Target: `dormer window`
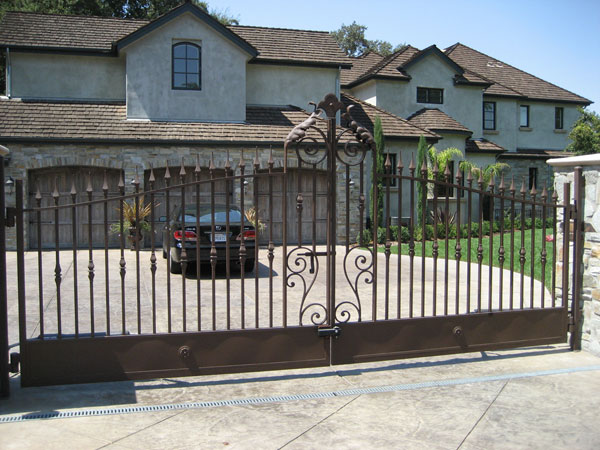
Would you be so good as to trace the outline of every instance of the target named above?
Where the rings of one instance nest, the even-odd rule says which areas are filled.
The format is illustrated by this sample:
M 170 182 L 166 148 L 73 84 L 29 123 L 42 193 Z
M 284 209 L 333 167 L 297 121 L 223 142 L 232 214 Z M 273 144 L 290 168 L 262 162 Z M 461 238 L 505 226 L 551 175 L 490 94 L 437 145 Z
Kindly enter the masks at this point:
M 188 42 L 175 43 L 172 47 L 172 88 L 186 90 L 201 90 L 201 47 L 195 44 Z
M 433 88 L 417 87 L 417 103 L 424 103 L 443 104 L 443 89 Z

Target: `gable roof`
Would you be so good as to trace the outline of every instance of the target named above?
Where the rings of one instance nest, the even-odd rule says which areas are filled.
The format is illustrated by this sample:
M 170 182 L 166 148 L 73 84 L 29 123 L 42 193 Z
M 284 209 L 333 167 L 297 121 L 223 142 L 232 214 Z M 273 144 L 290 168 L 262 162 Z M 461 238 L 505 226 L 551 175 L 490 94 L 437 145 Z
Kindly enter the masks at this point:
M 139 28 L 133 32 L 119 39 L 116 45 L 117 51 L 143 37 L 152 31 L 186 13 L 190 13 L 227 39 L 234 43 L 253 57 L 258 56 L 258 51 L 254 47 L 211 16 L 203 10 L 190 2 L 186 2 L 171 10 L 165 14 Z
M 442 111 L 437 108 L 423 108 L 406 119 L 412 124 L 434 132 L 451 132 L 463 134 L 472 134 L 472 131 Z
M 384 57 L 375 52 L 369 51 L 363 55 L 356 57 L 350 57 L 353 66 L 349 69 L 341 71 L 341 77 L 340 81 L 341 85 L 345 85 L 353 81 L 358 78 L 377 63 L 381 61 Z
M 534 100 L 544 100 L 561 101 L 589 105 L 591 101 L 587 99 L 498 60 L 464 45 L 458 42 L 444 51 L 456 63 L 483 78 L 488 80 L 493 84 L 484 91 L 484 95 L 502 96 L 528 98 Z
M 373 135 L 374 131 L 374 123 L 377 116 L 381 117 L 383 132 L 386 138 L 418 139 L 422 134 L 428 141 L 437 142 L 441 137 L 433 132 L 413 124 L 402 118 L 347 94 L 341 94 L 341 100 L 345 106 L 352 105 L 351 114 L 353 119 L 369 130 Z M 342 126 L 346 125 L 342 119 Z
M 165 144 L 180 143 L 217 145 L 222 144 L 252 145 L 263 143 L 281 145 L 294 126 L 306 120 L 308 113 L 296 107 L 247 107 L 247 118 L 245 123 L 216 123 L 166 122 L 126 120 L 126 104 L 49 102 L 30 102 L 14 99 L 0 99 L 0 117 L 4 117 L 0 124 L 0 142 L 13 142 L 17 141 L 32 142 L 38 141 L 49 142 L 104 142 L 108 143 L 117 142 L 146 144 L 150 143 Z M 318 119 L 317 126 L 326 132 L 327 121 Z
M 482 153 L 502 153 L 506 151 L 504 148 L 490 141 L 483 138 L 477 139 L 467 139 L 465 147 L 465 152 Z
M 122 47 L 145 33 L 184 12 L 189 12 L 210 21 L 212 25 L 216 22 L 197 7 L 186 3 L 153 21 L 143 20 L 135 20 L 107 17 L 58 15 L 23 12 L 7 12 L 0 25 L 0 47 L 7 47 L 20 50 L 70 52 L 87 52 L 105 54 L 116 54 L 118 46 Z M 235 26 L 225 27 L 217 23 L 221 32 L 228 36 L 254 56 L 253 62 L 300 64 L 350 68 L 352 62 L 341 50 L 328 32 L 259 27 Z

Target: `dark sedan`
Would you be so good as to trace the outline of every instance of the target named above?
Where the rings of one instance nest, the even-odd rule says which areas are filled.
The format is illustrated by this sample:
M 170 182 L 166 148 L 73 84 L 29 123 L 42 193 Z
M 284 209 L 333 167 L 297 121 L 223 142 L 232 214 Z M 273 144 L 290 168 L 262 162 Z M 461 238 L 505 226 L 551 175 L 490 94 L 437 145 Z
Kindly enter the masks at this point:
M 210 204 L 200 204 L 198 213 L 195 206 L 186 206 L 185 215 L 181 215 L 181 208 L 176 208 L 169 220 L 169 225 L 163 229 L 163 257 L 166 258 L 169 251 L 171 256 L 170 269 L 172 273 L 181 273 L 182 268 L 181 263 L 182 246 L 185 241 L 186 258 L 187 262 L 197 262 L 197 245 L 199 245 L 199 260 L 201 264 L 210 263 L 210 254 L 213 243 L 217 253 L 217 264 L 226 262 L 228 247 L 229 249 L 229 258 L 233 267 L 240 268 L 239 250 L 242 238 L 246 249 L 245 271 L 253 270 L 255 263 L 255 228 L 245 217 L 242 222 L 242 213 L 238 207 L 230 206 L 228 211 L 225 205 L 215 205 L 213 214 Z M 229 229 L 226 221 L 229 215 Z

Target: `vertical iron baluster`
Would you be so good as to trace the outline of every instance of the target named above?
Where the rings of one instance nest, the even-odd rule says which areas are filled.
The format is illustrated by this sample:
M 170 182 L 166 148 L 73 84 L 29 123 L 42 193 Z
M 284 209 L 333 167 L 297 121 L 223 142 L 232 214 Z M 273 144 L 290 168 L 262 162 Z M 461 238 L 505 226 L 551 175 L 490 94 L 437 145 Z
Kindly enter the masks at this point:
M 511 194 L 511 211 L 510 215 L 511 219 L 511 226 L 510 249 L 510 298 L 509 302 L 510 304 L 509 309 L 512 310 L 514 309 L 514 268 L 515 246 L 515 218 L 516 220 L 515 213 L 516 190 L 514 182 L 514 175 L 511 179 L 511 184 L 509 190 Z
M 181 191 L 181 252 L 180 262 L 181 266 L 182 292 L 182 310 L 183 332 L 187 332 L 187 303 L 186 280 L 186 276 L 188 261 L 187 253 L 186 224 L 186 208 L 185 185 L 185 179 L 186 175 L 184 159 L 182 156 L 179 175 L 180 179 Z
M 137 330 L 138 334 L 141 334 L 141 297 L 140 274 L 140 260 L 139 249 L 141 242 L 138 238 L 141 232 L 140 225 L 140 210 L 139 187 L 140 183 L 137 166 L 136 168 L 133 182 L 135 191 L 134 208 L 135 206 L 135 227 L 133 227 L 135 234 L 132 238 L 135 246 L 136 270 L 136 304 L 137 326 Z
M 216 331 L 216 275 L 217 253 L 215 245 L 215 175 L 214 156 L 212 153 L 209 165 L 210 180 L 210 195 L 211 217 L 211 246 L 210 253 L 211 275 L 212 301 L 212 329 Z
M 437 285 L 438 263 L 439 250 L 438 231 L 438 195 L 439 187 L 437 183 L 439 176 L 439 168 L 437 160 L 434 162 L 433 173 L 433 234 L 432 253 L 433 265 L 433 269 L 432 273 L 433 277 L 432 288 L 432 315 L 437 316 Z
M 520 274 L 521 278 L 520 283 L 520 309 L 522 310 L 524 307 L 524 268 L 526 257 L 525 259 L 526 252 L 524 244 L 525 230 L 525 216 L 526 208 L 525 199 L 526 195 L 525 182 L 524 176 L 523 179 L 520 191 L 521 195 L 521 219 L 520 242 Z
M 281 202 L 282 216 L 282 258 L 283 256 L 282 265 L 282 325 L 285 329 L 287 325 L 287 260 L 288 255 L 287 246 L 287 222 L 288 210 L 287 199 L 288 195 L 287 160 L 285 155 L 284 157 L 282 179 L 282 198 Z
M 346 242 L 345 240 L 346 254 L 349 251 L 350 239 L 349 235 L 350 231 L 350 184 L 351 180 L 350 175 L 350 166 L 346 164 L 345 168 L 346 174 L 345 190 L 346 200 L 346 212 L 345 216 L 346 221 L 345 225 L 346 231 Z M 313 214 L 313 223 L 315 218 Z
M 36 201 L 36 207 L 39 209 L 36 211 L 37 233 L 37 241 L 38 271 L 39 302 L 40 338 L 44 340 L 44 308 L 43 285 L 42 262 L 42 249 L 41 226 L 41 212 L 40 210 L 42 197 L 38 183 L 35 197 Z
M 273 264 L 274 254 L 273 231 L 273 170 L 274 162 L 272 156 L 272 149 L 270 147 L 268 165 L 268 210 L 269 218 L 268 233 L 269 237 L 268 250 L 269 272 L 269 327 L 273 328 Z M 285 216 L 285 210 L 281 213 Z
M 260 232 L 259 228 L 260 220 L 258 202 L 258 176 L 260 167 L 260 163 L 258 155 L 258 148 L 255 149 L 255 157 L 253 165 L 253 206 L 254 210 L 255 244 L 254 259 L 255 263 L 254 268 L 255 290 L 255 328 L 259 328 L 259 252 Z
M 483 249 L 482 243 L 483 231 L 483 211 L 484 187 L 483 188 L 484 183 L 482 175 L 482 171 L 479 171 L 479 177 L 478 182 L 479 188 L 478 192 L 479 202 L 479 214 L 478 229 L 479 227 L 478 238 L 477 256 L 478 266 L 478 275 L 477 298 L 477 312 L 481 313 L 482 309 L 481 304 L 482 298 L 482 294 L 481 290 L 482 286 L 482 271 Z
M 504 238 L 504 214 L 505 186 L 504 175 L 502 173 L 499 186 L 500 202 L 499 228 L 500 234 L 500 238 L 498 258 L 500 271 L 499 269 L 499 310 L 502 311 L 503 309 L 503 284 L 504 276 L 503 271 L 505 259 Z
M 541 263 L 541 308 L 545 308 L 546 273 L 545 272 L 547 259 L 546 240 L 546 229 L 547 211 L 547 207 L 548 193 L 546 185 L 545 185 L 542 191 L 541 198 L 542 204 L 542 240 Z
M 534 308 L 534 285 L 535 279 L 534 275 L 535 267 L 535 250 L 536 212 L 536 199 L 537 191 L 534 184 L 530 192 L 531 197 L 532 201 L 531 210 L 531 236 L 530 269 L 530 308 Z
M 120 247 L 120 260 L 119 264 L 120 268 L 121 288 L 121 308 L 122 334 L 126 335 L 126 314 L 125 291 L 126 262 L 124 256 L 125 237 L 124 234 L 124 202 L 125 188 L 123 176 L 123 171 L 121 171 L 118 185 L 119 191 L 119 225 Z
M 445 222 L 444 226 L 445 232 L 445 273 L 444 277 L 445 281 L 444 286 L 444 315 L 447 316 L 448 314 L 448 305 L 449 291 L 448 293 L 449 278 L 448 274 L 449 270 L 449 205 L 449 185 L 451 173 L 449 169 L 449 165 L 447 163 L 444 174 L 444 179 L 446 184 L 445 189 Z
M 165 192 L 166 210 L 167 214 L 166 223 L 166 238 L 167 268 L 167 319 L 168 333 L 172 333 L 172 318 L 171 295 L 171 241 L 173 231 L 171 227 L 171 216 L 172 212 L 170 208 L 170 182 L 171 176 L 167 161 L 164 177 L 164 181 L 166 189 Z
M 297 186 L 296 208 L 297 214 L 297 246 L 299 249 L 302 245 L 303 240 L 302 237 L 302 224 L 303 202 L 303 198 L 301 182 L 301 176 L 302 160 L 298 159 Z
M 391 206 L 390 199 L 391 160 L 388 152 L 384 164 L 386 185 L 385 196 L 385 216 L 384 214 L 386 230 L 385 253 L 386 262 L 385 271 L 385 319 L 389 321 L 389 294 L 390 272 L 391 237 L 390 234 L 391 216 L 390 211 Z M 347 174 L 350 166 L 346 166 Z M 349 198 L 347 196 L 347 202 L 349 202 Z
M 567 313 L 569 309 L 569 271 L 570 267 L 569 260 L 569 255 L 571 228 L 571 218 L 572 214 L 571 197 L 571 183 L 564 183 L 563 188 L 564 197 L 563 198 L 563 238 L 562 261 L 562 306 Z
M 24 206 L 23 181 L 18 178 L 15 182 L 15 215 L 17 254 L 17 284 L 19 320 L 19 342 L 23 345 L 20 349 L 22 358 L 27 351 L 27 346 L 24 344 L 27 339 L 27 319 L 26 296 L 25 290 L 26 286 L 24 228 Z M 57 287 L 57 305 L 58 311 L 60 311 L 60 289 Z M 58 337 L 61 338 L 61 329 L 60 312 L 58 314 Z M 55 186 L 56 199 L 55 197 L 55 207 L 58 203 L 58 193 Z M 60 266 L 57 261 L 57 276 L 60 277 Z M 6 344 L 8 344 L 8 336 L 5 335 Z M 3 260 L 3 267 L 5 270 L 5 265 Z M 57 281 L 57 286 L 61 282 Z M 2 179 L 3 184 L 5 179 Z M 4 196 L 1 200 L 4 201 Z M 2 273 L 5 275 L 6 271 Z
M 365 196 L 363 192 L 364 184 L 364 164 L 362 160 L 360 164 L 359 189 L 359 205 L 358 205 L 360 221 L 359 224 L 359 243 L 361 247 L 369 245 L 364 243 L 363 231 L 365 204 L 366 200 Z M 362 314 L 358 314 L 358 321 L 361 322 L 362 320 Z M 313 245 L 313 251 L 315 250 Z
M 95 265 L 93 259 L 93 239 L 92 228 L 93 224 L 92 209 L 92 198 L 93 190 L 91 180 L 91 173 L 88 173 L 88 181 L 86 190 L 88 199 L 88 258 L 88 275 L 89 283 L 90 305 L 91 336 L 95 337 L 95 316 L 94 289 Z
M 489 197 L 490 201 L 489 210 L 490 217 L 489 224 L 490 229 L 489 232 L 489 241 L 488 270 L 489 268 L 488 277 L 488 311 L 492 312 L 492 305 L 493 301 L 492 297 L 493 293 L 493 267 L 494 269 L 493 260 L 493 250 L 494 216 L 494 193 L 495 185 L 494 176 L 492 173 L 489 185 Z
M 425 256 L 426 252 L 426 223 L 427 201 L 428 179 L 428 171 L 426 163 L 426 159 L 424 159 L 422 166 L 420 169 L 422 189 L 422 208 L 420 220 L 421 220 L 421 246 L 422 250 L 421 261 L 421 297 L 420 314 L 423 318 L 425 314 L 425 282 L 426 260 Z M 433 181 L 433 185 L 435 186 L 435 181 Z
M 58 338 L 62 338 L 62 317 L 61 290 L 62 274 L 61 272 L 59 246 L 59 207 L 58 209 L 60 195 L 58 191 L 58 180 L 55 178 L 55 187 L 52 194 L 54 202 L 54 227 L 55 249 L 55 282 L 57 293 L 56 300 L 57 298 L 57 334 Z
M 317 221 L 316 223 L 317 211 L 317 165 L 313 163 L 312 168 L 312 218 L 313 216 L 312 225 L 312 249 L 313 253 L 316 253 L 316 240 L 317 232 L 316 228 Z
M 245 213 L 244 205 L 245 201 L 245 169 L 244 150 L 242 149 L 240 157 L 239 167 L 240 171 L 240 204 L 241 218 L 240 241 L 239 252 L 240 270 L 241 308 L 241 321 L 242 329 L 245 329 L 245 271 L 246 249 L 244 233 Z
M 149 181 L 150 195 L 150 204 L 151 248 L 150 264 L 151 278 L 151 291 L 152 313 L 152 326 L 153 334 L 157 333 L 156 324 L 156 281 L 157 259 L 155 253 L 155 192 L 154 194 L 155 177 L 152 165 L 150 167 Z
M 551 271 L 552 277 L 551 283 L 552 285 L 552 289 L 551 293 L 552 297 L 552 308 L 556 307 L 556 277 L 557 255 L 557 213 L 558 207 L 557 203 L 558 199 L 558 195 L 555 188 L 552 197 L 552 208 L 553 224 L 552 228 L 553 234 L 553 238 L 552 253 L 553 251 L 552 264 L 553 270 Z
M 414 289 L 414 267 L 415 245 L 414 235 L 415 229 L 415 175 L 416 167 L 414 161 L 414 154 L 413 154 L 409 165 L 410 183 L 410 228 L 409 251 L 409 267 L 410 265 L 409 274 L 409 317 L 413 318 L 413 307 L 414 297 L 413 293 Z
M 461 237 L 461 197 L 464 192 L 462 189 L 462 172 L 458 167 L 455 179 L 456 179 L 456 242 L 455 249 L 456 271 L 455 300 L 455 314 L 460 314 L 460 265 L 462 256 Z
M 200 214 L 200 176 L 201 170 L 199 160 L 199 156 L 197 153 L 196 158 L 196 165 L 194 170 L 195 190 L 196 199 L 195 200 L 195 207 L 196 211 L 195 218 L 196 242 L 196 280 L 197 314 L 197 329 L 199 332 L 202 328 L 201 323 L 201 267 L 201 257 L 200 252 L 201 238 L 201 234 L 199 218 Z
M 225 197 L 226 221 L 226 247 L 225 251 L 226 265 L 226 326 L 228 330 L 231 328 L 231 286 L 230 282 L 231 272 L 231 242 L 230 233 L 231 233 L 229 212 L 230 210 L 230 196 L 232 180 L 230 182 L 231 168 L 229 150 L 226 150 L 226 162 L 224 167 L 225 173 L 225 187 L 226 193 Z M 239 233 L 243 233 L 243 217 L 242 219 L 242 228 Z
M 109 231 L 108 220 L 108 188 L 107 171 L 104 170 L 103 184 L 102 188 L 103 194 L 103 211 L 104 233 L 104 246 L 105 290 L 106 325 L 106 334 L 108 337 L 111 333 L 110 326 L 110 304 L 109 259 L 108 245 L 109 239 L 108 235 Z
M 467 314 L 470 314 L 471 284 L 471 274 L 472 246 L 471 242 L 472 240 L 472 194 L 473 180 L 472 171 L 468 169 L 467 180 L 468 186 L 467 209 L 467 283 L 466 281 L 467 287 L 466 308 Z
M 397 200 L 398 200 L 398 252 L 397 271 L 397 318 L 401 319 L 401 277 L 402 273 L 401 269 L 402 253 L 402 196 L 403 173 L 402 154 L 398 154 L 397 172 L 398 194 Z M 361 177 L 362 175 L 362 162 L 361 164 Z M 361 218 L 361 224 L 362 222 L 362 216 Z M 361 191 L 362 193 L 362 186 Z
M 74 315 L 75 337 L 79 336 L 78 287 L 78 278 L 77 255 L 78 240 L 77 229 L 78 224 L 76 211 L 77 195 L 74 179 L 73 179 L 70 193 L 72 206 L 71 209 L 72 233 L 72 244 L 73 266 L 73 291 Z

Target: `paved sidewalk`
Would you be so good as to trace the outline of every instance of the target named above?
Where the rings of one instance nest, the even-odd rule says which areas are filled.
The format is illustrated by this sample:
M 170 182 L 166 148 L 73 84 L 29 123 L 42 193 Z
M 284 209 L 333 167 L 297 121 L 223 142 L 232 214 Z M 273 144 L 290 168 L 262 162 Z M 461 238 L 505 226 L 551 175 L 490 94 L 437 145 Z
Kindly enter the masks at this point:
M 11 399 L 0 401 L 0 449 L 85 449 L 250 448 L 327 448 L 524 449 L 600 449 L 598 414 L 600 386 L 600 358 L 584 352 L 571 352 L 561 345 L 517 350 L 478 353 L 326 368 L 185 378 L 22 389 L 14 377 Z M 40 415 L 59 418 L 36 419 Z

